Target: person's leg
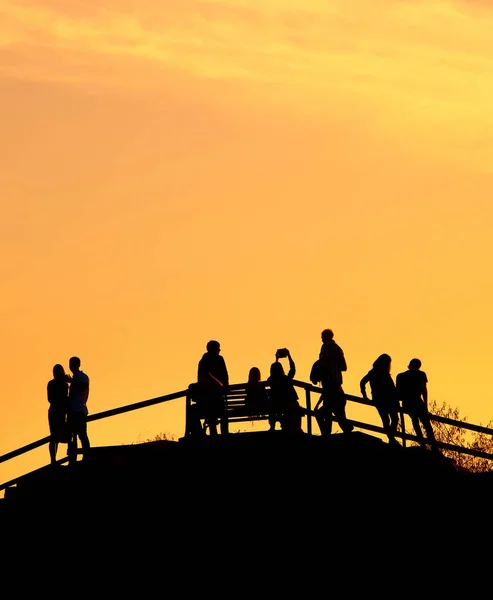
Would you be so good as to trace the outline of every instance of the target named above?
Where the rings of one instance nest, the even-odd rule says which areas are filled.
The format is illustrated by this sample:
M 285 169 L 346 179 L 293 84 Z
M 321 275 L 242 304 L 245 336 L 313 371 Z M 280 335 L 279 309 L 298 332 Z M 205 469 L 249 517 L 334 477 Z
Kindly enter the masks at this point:
M 49 451 L 51 465 L 56 463 L 56 457 L 58 445 L 58 443 L 53 441 L 49 441 Z
M 396 434 L 398 429 L 399 419 L 398 409 L 396 408 L 391 408 L 389 412 L 390 422 L 390 434 L 393 441 L 393 443 L 400 443 L 396 440 L 395 436 Z
M 322 435 L 327 436 L 331 435 L 332 429 L 333 417 L 329 399 L 325 395 L 321 406 L 316 412 L 316 418 Z
M 395 443 L 395 439 L 393 430 L 391 426 L 390 417 L 388 411 L 386 407 L 381 405 L 377 405 L 377 410 L 380 416 L 382 423 L 383 428 L 387 436 L 390 443 Z
M 347 418 L 345 409 L 346 405 L 346 399 L 343 391 L 341 387 L 333 390 L 333 402 L 332 411 L 344 433 L 350 433 L 354 428 Z
M 69 457 L 69 464 L 74 464 L 77 459 L 77 438 L 75 417 L 75 413 L 68 413 L 67 418 L 67 424 L 69 432 L 69 437 L 67 453 Z
M 431 446 L 433 450 L 439 450 L 436 444 L 436 440 L 432 425 L 428 414 L 425 407 L 423 405 L 423 409 L 420 418 L 422 424 L 426 434 L 426 440 Z
M 206 421 L 209 429 L 209 435 L 214 436 L 218 435 L 217 426 L 218 420 L 214 417 L 210 416 Z
M 78 433 L 81 444 L 83 455 L 83 459 L 86 459 L 88 456 L 88 452 L 90 448 L 90 443 L 87 432 L 87 417 L 84 413 L 79 413 L 79 422 Z
M 411 419 L 415 434 L 418 439 L 418 441 L 420 445 L 424 445 L 424 439 L 423 434 L 421 428 L 419 416 L 414 412 L 413 412 L 409 414 L 409 415 Z

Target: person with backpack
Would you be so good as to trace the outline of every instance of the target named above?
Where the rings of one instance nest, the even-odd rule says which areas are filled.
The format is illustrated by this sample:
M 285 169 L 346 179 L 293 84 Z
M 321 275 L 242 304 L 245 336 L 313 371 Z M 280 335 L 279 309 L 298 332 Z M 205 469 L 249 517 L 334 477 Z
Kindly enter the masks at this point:
M 198 394 L 201 399 L 210 435 L 217 435 L 217 425 L 220 420 L 221 435 L 228 435 L 228 422 L 226 413 L 225 398 L 229 384 L 229 375 L 224 358 L 220 354 L 221 350 L 220 343 L 215 340 L 210 340 L 206 346 L 206 350 L 199 362 L 198 367 L 197 384 Z
M 352 431 L 354 427 L 347 418 L 345 409 L 347 401 L 342 386 L 343 381 L 342 372 L 348 370 L 343 350 L 333 339 L 334 335 L 332 329 L 324 329 L 321 334 L 322 344 L 318 359 L 313 366 L 311 375 L 313 384 L 322 383 L 322 393 L 320 399 L 315 408 L 315 413 L 322 435 L 330 435 L 332 431 L 332 424 L 334 417 L 345 434 Z

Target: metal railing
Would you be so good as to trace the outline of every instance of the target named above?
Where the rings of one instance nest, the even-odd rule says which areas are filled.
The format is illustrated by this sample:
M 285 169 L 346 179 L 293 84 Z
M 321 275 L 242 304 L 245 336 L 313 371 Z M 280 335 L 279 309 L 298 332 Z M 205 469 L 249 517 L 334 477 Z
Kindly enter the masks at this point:
M 88 422 L 95 421 L 137 410 L 151 406 L 182 398 L 190 398 L 188 389 L 177 392 L 108 410 L 88 416 Z M 320 396 L 323 388 L 297 380 L 292 380 L 295 386 L 305 391 L 306 425 L 307 433 L 311 435 L 313 430 L 312 421 L 314 414 L 312 407 L 312 394 Z M 430 420 L 466 430 L 493 436 L 493 429 L 436 415 L 430 414 Z M 470 448 L 437 441 L 436 443 L 439 448 L 493 461 L 493 454 Z M 47 436 L 1 456 L 0 463 L 5 462 L 49 443 L 51 436 Z M 396 437 L 401 438 L 405 447 L 407 441 L 419 442 L 417 437 L 405 431 L 405 413 L 401 412 L 401 430 L 396 433 Z M 385 435 L 384 427 L 348 419 L 356 428 Z M 345 393 L 346 400 L 359 404 L 374 407 L 374 403 L 370 400 Z M 0 485 L 0 491 L 12 486 L 25 476 L 25 474 Z M 228 387 L 230 391 L 245 389 L 245 383 L 240 384 L 233 384 Z M 61 464 L 67 461 L 68 457 L 56 461 Z

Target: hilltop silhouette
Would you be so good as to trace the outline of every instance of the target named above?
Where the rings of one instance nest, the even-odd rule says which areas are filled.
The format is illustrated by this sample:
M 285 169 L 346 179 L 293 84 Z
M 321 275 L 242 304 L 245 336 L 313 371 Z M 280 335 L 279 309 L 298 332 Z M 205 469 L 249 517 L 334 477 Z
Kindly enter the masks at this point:
M 87 527 L 91 529 L 91 520 L 106 519 L 107 523 L 124 521 L 127 526 L 152 522 L 153 534 L 163 533 L 178 522 L 184 530 L 207 519 L 238 524 L 259 519 L 263 522 L 272 514 L 273 524 L 293 519 L 312 520 L 320 526 L 319 514 L 329 513 L 332 528 L 339 526 L 332 516 L 338 514 L 348 518 L 353 511 L 370 510 L 384 518 L 410 510 L 428 520 L 430 499 L 436 505 L 442 503 L 442 510 L 474 501 L 477 495 L 492 494 L 493 474 L 473 474 L 457 468 L 453 461 L 419 447 L 396 448 L 375 437 L 360 432 L 333 435 L 329 437 L 288 435 L 281 432 L 251 432 L 222 436 L 150 442 L 126 446 L 91 448 L 88 460 L 77 462 L 75 466 L 44 467 L 23 478 L 16 487 L 7 490 L 5 499 L 0 502 L 2 524 L 19 527 L 27 521 L 48 521 L 62 530 L 71 515 L 80 511 L 86 516 Z

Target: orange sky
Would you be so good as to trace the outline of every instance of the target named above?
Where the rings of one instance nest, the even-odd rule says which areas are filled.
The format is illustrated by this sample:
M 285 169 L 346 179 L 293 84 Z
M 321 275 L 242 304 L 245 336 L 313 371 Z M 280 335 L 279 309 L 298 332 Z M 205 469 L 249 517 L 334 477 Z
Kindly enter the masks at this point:
M 277 347 L 289 346 L 298 368 L 297 378 L 305 380 L 320 349 L 320 330 L 330 326 L 347 357 L 346 392 L 358 395 L 360 379 L 382 351 L 392 355 L 394 377 L 417 355 L 428 375 L 430 398 L 457 407 L 470 422 L 486 424 L 493 418 L 489 372 L 493 356 L 490 269 L 493 256 L 493 113 L 493 2 L 411 2 L 384 0 L 167 0 L 86 2 L 74 0 L 0 0 L 0 116 L 1 254 L 1 356 L 0 455 L 48 434 L 46 388 L 54 364 L 77 354 L 91 380 L 90 413 L 185 389 L 195 378 L 197 363 L 209 339 L 220 340 L 233 383 L 244 381 L 251 366 L 259 366 L 265 378 Z M 93 445 L 119 444 L 146 440 L 160 432 L 182 436 L 184 423 L 183 403 L 178 402 L 89 425 Z M 0 483 L 49 461 L 46 447 L 0 466 Z M 348 417 L 359 418 L 361 409 L 349 404 Z

